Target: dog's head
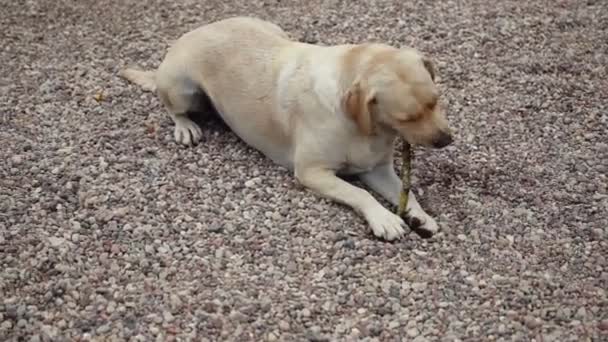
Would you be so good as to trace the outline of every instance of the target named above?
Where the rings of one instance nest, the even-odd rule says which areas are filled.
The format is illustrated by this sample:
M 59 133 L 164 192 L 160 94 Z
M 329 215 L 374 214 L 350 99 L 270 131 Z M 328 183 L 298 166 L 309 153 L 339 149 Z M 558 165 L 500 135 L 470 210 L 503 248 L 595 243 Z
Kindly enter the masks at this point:
M 381 45 L 363 45 L 353 48 L 346 60 L 344 72 L 350 74 L 348 89 L 342 99 L 343 110 L 355 121 L 360 132 L 368 136 L 378 129 L 394 131 L 411 144 L 440 148 L 449 145 L 453 139 L 449 129 L 447 120 L 439 102 L 439 92 L 435 82 L 435 69 L 430 59 L 413 49 L 404 48 L 399 49 Z

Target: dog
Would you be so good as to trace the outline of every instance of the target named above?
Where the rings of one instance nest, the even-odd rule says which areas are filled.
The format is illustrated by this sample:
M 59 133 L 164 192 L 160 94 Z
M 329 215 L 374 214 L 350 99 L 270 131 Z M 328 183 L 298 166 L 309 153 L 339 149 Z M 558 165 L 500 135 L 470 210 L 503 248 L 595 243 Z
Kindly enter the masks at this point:
M 380 43 L 349 44 L 330 46 L 308 44 L 294 40 L 279 26 L 256 17 L 231 17 L 204 25 L 183 35 L 169 48 L 163 61 L 155 71 L 127 68 L 120 70 L 120 75 L 131 82 L 157 94 L 175 124 L 174 137 L 178 143 L 189 145 L 198 143 L 202 136 L 201 128 L 190 119 L 190 114 L 201 111 L 206 98 L 230 129 L 247 144 L 292 172 L 300 184 L 319 195 L 352 208 L 364 217 L 375 236 L 390 241 L 403 237 L 406 226 L 430 236 L 440 230 L 436 221 L 423 210 L 411 190 L 405 220 L 380 204 L 371 193 L 344 180 L 342 176 L 353 175 L 393 205 L 397 207 L 402 183 L 394 169 L 394 143 L 398 136 L 411 144 L 434 148 L 442 148 L 452 143 L 453 139 L 446 117 L 439 102 L 440 94 L 435 83 L 436 73 L 433 62 L 416 49 L 407 47 L 398 48 Z

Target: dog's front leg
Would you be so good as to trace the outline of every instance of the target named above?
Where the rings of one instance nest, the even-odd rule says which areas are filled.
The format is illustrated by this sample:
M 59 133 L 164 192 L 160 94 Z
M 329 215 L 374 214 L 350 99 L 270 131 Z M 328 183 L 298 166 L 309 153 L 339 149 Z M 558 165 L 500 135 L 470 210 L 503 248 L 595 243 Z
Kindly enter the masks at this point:
M 296 177 L 302 185 L 325 197 L 349 206 L 356 210 L 364 216 L 376 236 L 390 241 L 401 237 L 404 233 L 405 222 L 402 219 L 382 206 L 370 193 L 343 180 L 337 177 L 334 171 L 329 169 L 316 167 L 296 167 L 295 172 Z
M 374 191 L 378 193 L 393 205 L 397 206 L 399 202 L 400 192 L 402 185 L 402 181 L 396 173 L 392 162 L 387 162 L 376 167 L 372 170 L 359 176 L 361 180 Z M 407 215 L 406 219 L 408 226 L 422 236 L 429 236 L 435 233 L 439 230 L 439 226 L 433 218 L 425 212 L 417 201 L 413 191 L 409 191 L 408 204 L 406 209 Z

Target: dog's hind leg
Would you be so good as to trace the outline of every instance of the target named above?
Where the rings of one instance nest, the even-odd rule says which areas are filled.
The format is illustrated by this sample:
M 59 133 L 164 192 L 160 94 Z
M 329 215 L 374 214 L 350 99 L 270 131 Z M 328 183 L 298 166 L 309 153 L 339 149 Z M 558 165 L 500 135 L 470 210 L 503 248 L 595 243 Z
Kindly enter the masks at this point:
M 175 125 L 174 136 L 176 142 L 186 145 L 190 145 L 198 143 L 202 137 L 202 133 L 201 129 L 189 116 L 200 111 L 201 97 L 204 97 L 204 92 L 191 79 L 178 77 L 173 79 L 169 82 L 159 82 L 157 92 L 161 100 L 166 107 Z

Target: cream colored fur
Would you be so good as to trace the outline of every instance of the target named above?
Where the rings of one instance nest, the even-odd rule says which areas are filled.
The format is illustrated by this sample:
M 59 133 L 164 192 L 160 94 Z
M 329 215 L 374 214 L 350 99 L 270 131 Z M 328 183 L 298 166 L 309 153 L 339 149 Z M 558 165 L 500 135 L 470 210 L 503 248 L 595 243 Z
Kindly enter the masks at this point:
M 366 219 L 375 235 L 391 241 L 404 235 L 405 222 L 380 204 L 370 193 L 339 178 L 336 174 L 358 174 L 365 184 L 397 206 L 401 182 L 393 168 L 393 150 L 396 137 L 401 136 L 413 144 L 442 146 L 451 141 L 445 118 L 437 103 L 438 93 L 433 81 L 435 72 L 429 60 L 414 49 L 399 49 L 381 44 L 322 46 L 306 44 L 291 40 L 283 30 L 274 24 L 254 18 L 236 17 L 209 24 L 187 33 L 175 42 L 156 71 L 122 70 L 121 75 L 148 90 L 156 91 L 175 123 L 175 140 L 188 145 L 198 142 L 202 135 L 201 129 L 185 115 L 189 112 L 197 110 L 195 98 L 203 91 L 208 96 L 224 121 L 239 137 L 277 163 L 290 169 L 303 185 L 321 195 L 354 208 Z M 433 233 L 439 229 L 438 224 L 419 205 L 414 194 L 410 192 L 409 223 L 420 224 L 420 229 Z

